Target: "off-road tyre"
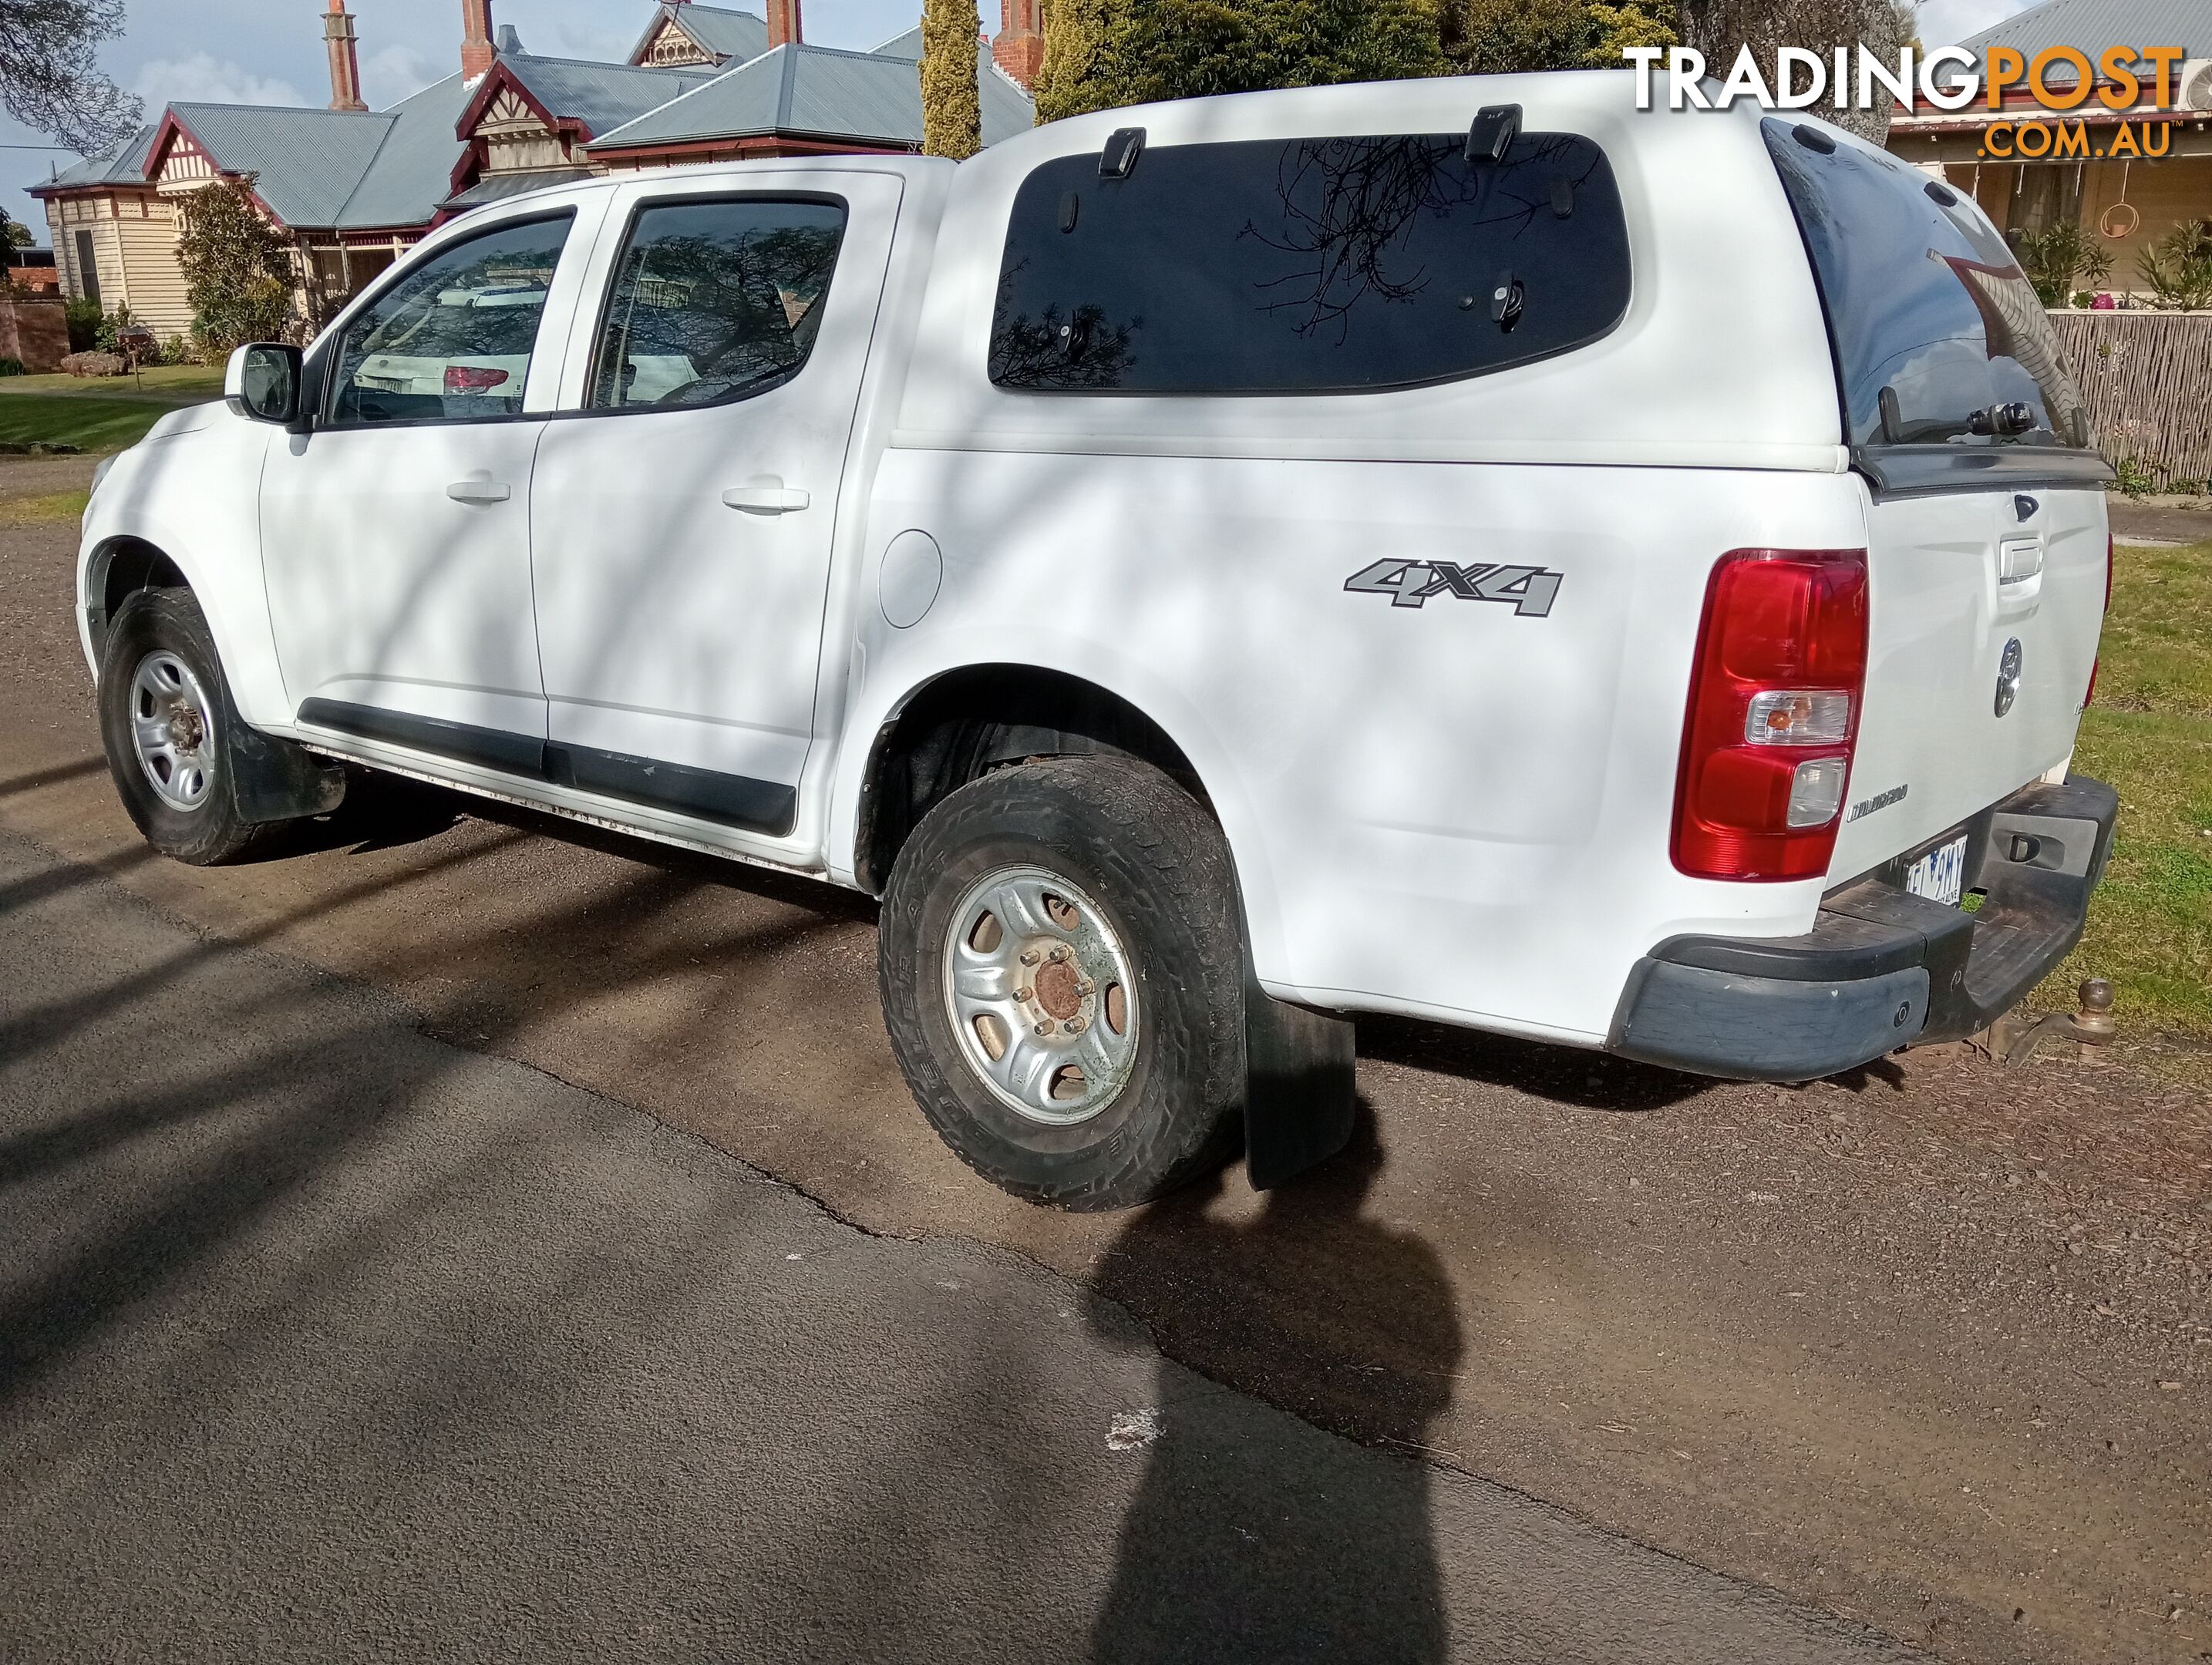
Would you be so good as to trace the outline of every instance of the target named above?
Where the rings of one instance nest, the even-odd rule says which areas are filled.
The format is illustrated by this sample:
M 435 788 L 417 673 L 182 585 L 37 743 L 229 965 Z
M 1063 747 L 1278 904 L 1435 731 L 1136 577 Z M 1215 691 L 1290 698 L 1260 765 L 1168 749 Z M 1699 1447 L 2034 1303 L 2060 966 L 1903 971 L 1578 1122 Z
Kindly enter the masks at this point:
M 100 659 L 98 704 L 105 750 L 113 781 L 125 809 L 149 843 L 166 855 L 191 866 L 214 866 L 240 860 L 267 829 L 246 819 L 240 810 L 236 747 L 229 743 L 240 723 L 205 617 L 190 591 L 180 588 L 143 589 L 129 595 L 111 622 Z M 205 761 L 210 777 L 204 799 L 190 810 L 165 802 L 149 778 L 133 743 L 131 709 L 134 677 L 150 655 L 170 653 L 189 668 L 210 704 Z
M 1243 927 L 1233 866 L 1222 832 L 1200 805 L 1154 767 L 1111 756 L 1049 759 L 1000 769 L 952 793 L 928 813 L 901 850 L 883 901 L 878 982 L 892 1048 L 916 1102 L 950 1148 L 986 1180 L 1024 1200 L 1070 1211 L 1103 1211 L 1141 1205 L 1217 1170 L 1240 1149 L 1246 1084 Z M 954 909 L 971 886 L 995 870 L 1039 866 L 1074 883 L 1105 915 L 1127 956 L 1139 997 L 1134 1060 L 1117 1094 L 1091 1120 L 1070 1127 L 1028 1121 L 993 1093 L 957 1042 L 942 978 Z

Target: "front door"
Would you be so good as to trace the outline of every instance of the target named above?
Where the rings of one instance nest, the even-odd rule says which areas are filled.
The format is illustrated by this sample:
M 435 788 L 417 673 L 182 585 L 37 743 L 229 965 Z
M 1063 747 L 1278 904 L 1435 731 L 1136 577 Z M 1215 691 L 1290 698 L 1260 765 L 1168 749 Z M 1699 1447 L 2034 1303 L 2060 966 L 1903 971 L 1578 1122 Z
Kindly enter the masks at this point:
M 815 716 L 815 690 L 839 488 L 898 206 L 899 181 L 884 175 L 839 178 L 830 196 L 819 176 L 796 176 L 788 193 L 749 179 L 747 191 L 640 187 L 605 287 L 579 410 L 549 424 L 532 484 L 538 642 L 549 705 L 548 772 L 553 780 L 641 807 L 773 839 L 791 835 Z
M 504 770 L 537 775 L 544 738 L 544 702 L 533 625 L 529 526 L 531 474 L 544 426 L 525 403 L 547 306 L 574 217 L 566 213 L 509 222 L 449 246 L 400 279 L 356 315 L 332 348 L 328 390 L 314 429 L 271 447 L 261 488 L 263 556 L 279 659 L 301 724 Z M 558 365 L 540 368 L 549 389 Z

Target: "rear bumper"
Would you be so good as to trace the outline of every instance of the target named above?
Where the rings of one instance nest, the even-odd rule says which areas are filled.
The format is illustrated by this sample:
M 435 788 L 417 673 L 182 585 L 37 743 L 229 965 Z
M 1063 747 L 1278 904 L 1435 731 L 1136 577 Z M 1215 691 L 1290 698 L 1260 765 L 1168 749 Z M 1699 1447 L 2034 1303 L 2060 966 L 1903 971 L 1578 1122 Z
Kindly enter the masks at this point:
M 1947 836 L 1968 835 L 1965 887 L 1986 893 L 1974 914 L 1911 895 L 1900 887 L 1906 857 L 1829 894 L 1810 933 L 1791 939 L 1675 938 L 1660 945 L 1632 969 L 1614 1021 L 1608 1049 L 1647 1061 L 1708 1075 L 1742 1079 L 1806 1080 L 1852 1067 L 1905 1046 L 1961 1038 L 1986 1028 L 2024 997 L 2080 940 L 2090 894 L 2104 871 L 2117 812 L 2117 794 L 2105 784 L 2077 775 L 2063 785 L 2027 787 Z

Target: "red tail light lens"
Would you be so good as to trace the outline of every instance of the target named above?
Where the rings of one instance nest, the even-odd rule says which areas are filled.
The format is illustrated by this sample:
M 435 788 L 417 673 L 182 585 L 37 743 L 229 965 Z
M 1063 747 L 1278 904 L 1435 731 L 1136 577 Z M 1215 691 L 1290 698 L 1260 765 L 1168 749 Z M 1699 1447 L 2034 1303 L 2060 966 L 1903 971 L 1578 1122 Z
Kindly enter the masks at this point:
M 509 372 L 496 368 L 462 365 L 448 365 L 444 373 L 444 391 L 449 394 L 479 393 L 503 385 L 509 380 Z
M 1690 876 L 1737 880 L 1787 881 L 1825 873 L 1832 856 L 1860 712 L 1868 653 L 1869 580 L 1865 550 L 1745 550 L 1723 556 L 1710 579 L 1686 717 L 1672 852 L 1675 867 Z

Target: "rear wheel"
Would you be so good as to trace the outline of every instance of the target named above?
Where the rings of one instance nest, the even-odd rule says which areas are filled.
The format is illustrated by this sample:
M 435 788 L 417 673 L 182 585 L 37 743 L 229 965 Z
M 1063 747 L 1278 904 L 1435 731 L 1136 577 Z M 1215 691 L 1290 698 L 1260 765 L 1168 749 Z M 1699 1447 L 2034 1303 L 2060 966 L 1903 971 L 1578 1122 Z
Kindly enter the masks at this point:
M 987 1179 L 1029 1200 L 1078 1211 L 1125 1207 L 1155 1198 L 1218 1167 L 1237 1152 L 1244 1098 L 1243 941 L 1231 860 L 1219 830 L 1195 802 L 1155 769 L 1123 757 L 1054 759 L 1000 770 L 952 793 L 925 817 L 901 853 L 884 898 L 879 975 L 893 1051 L 920 1105 L 951 1148 Z
M 204 617 L 188 590 L 137 591 L 126 599 L 112 621 L 101 659 L 99 703 L 106 759 L 123 805 L 147 840 L 164 854 L 188 864 L 207 866 L 237 860 L 262 830 L 241 816 L 230 739 L 238 719 Z

